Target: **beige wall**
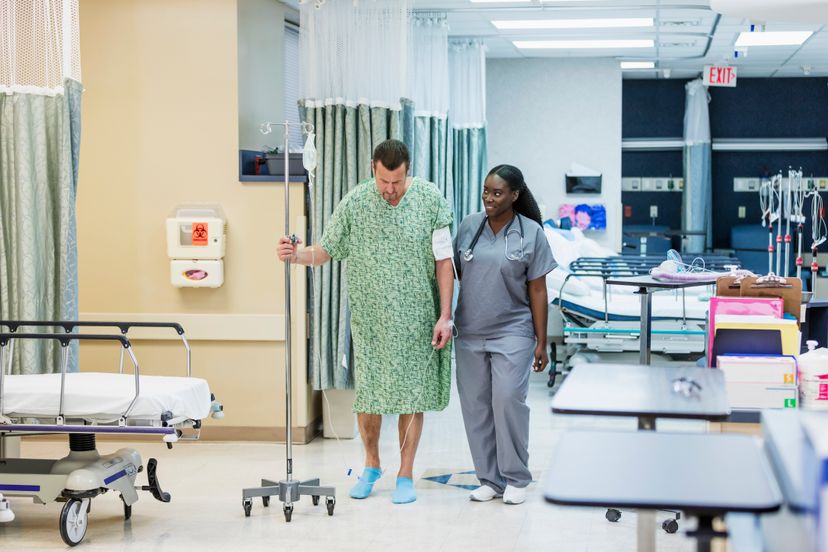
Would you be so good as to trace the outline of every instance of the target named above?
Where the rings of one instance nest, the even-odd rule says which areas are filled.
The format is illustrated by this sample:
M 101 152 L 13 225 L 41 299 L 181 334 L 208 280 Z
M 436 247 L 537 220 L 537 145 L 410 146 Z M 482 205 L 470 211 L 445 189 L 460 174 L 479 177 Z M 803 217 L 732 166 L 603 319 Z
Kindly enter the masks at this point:
M 84 88 L 78 207 L 79 288 L 81 313 L 105 313 L 110 320 L 144 313 L 174 320 L 176 314 L 202 315 L 213 325 L 227 324 L 226 315 L 283 315 L 284 267 L 274 258 L 275 245 L 283 227 L 283 188 L 270 184 L 240 184 L 238 166 L 237 5 L 235 0 L 81 0 L 80 22 Z M 213 436 L 278 435 L 285 425 L 283 343 L 279 341 L 197 341 L 192 342 L 194 374 L 206 378 L 226 409 L 226 419 L 204 423 L 207 428 L 223 427 Z M 191 202 L 219 203 L 228 218 L 224 285 L 217 289 L 175 289 L 170 282 L 163 221 L 177 204 Z M 304 354 L 304 300 L 294 299 L 294 427 L 309 425 L 318 415 L 317 405 L 309 401 Z M 143 370 L 155 373 L 164 368 L 183 370 L 180 343 L 142 340 L 135 345 Z M 117 365 L 117 352 L 87 345 L 82 352 L 82 367 Z M 292 214 L 302 216 L 302 190 L 297 186 L 291 193 Z M 305 297 L 301 271 L 296 274 L 296 298 Z

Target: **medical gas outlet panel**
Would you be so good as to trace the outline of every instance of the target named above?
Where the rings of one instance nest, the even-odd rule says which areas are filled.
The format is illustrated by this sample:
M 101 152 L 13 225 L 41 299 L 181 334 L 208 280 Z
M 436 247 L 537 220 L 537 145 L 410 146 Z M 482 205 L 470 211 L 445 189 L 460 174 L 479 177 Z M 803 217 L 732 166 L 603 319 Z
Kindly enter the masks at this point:
M 183 205 L 177 207 L 166 221 L 167 251 L 171 260 L 170 275 L 172 285 L 176 287 L 205 287 L 216 288 L 221 286 L 224 281 L 223 258 L 225 254 L 226 240 L 225 230 L 226 219 L 220 205 Z
M 666 177 L 628 177 L 622 178 L 622 191 L 627 192 L 681 192 L 684 188 L 684 179 L 681 177 L 675 177 L 670 176 Z

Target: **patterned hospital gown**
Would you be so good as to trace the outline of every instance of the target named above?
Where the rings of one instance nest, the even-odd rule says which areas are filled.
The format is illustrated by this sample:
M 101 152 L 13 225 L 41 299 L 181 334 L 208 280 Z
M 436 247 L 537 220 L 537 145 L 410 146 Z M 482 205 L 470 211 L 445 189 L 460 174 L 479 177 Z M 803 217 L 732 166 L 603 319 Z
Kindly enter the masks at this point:
M 321 245 L 334 260 L 346 260 L 346 275 L 355 357 L 355 412 L 382 414 L 410 413 L 444 409 L 448 405 L 451 383 L 450 346 L 435 352 L 431 345 L 434 326 L 439 317 L 440 303 L 432 245 L 432 231 L 451 225 L 453 216 L 448 204 L 433 183 L 415 177 L 396 208 L 383 199 L 373 179 L 360 184 L 341 200 L 324 232 Z

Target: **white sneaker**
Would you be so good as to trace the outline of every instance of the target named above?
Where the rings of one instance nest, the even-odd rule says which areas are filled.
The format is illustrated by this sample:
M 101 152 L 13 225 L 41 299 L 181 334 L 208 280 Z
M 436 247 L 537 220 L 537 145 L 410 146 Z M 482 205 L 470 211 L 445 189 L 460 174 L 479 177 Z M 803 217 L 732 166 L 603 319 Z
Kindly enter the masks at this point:
M 503 499 L 504 503 L 512 505 L 520 504 L 524 502 L 526 498 L 526 488 L 519 488 L 508 485 L 507 486 L 503 495 Z
M 486 485 L 482 485 L 470 493 L 470 500 L 478 502 L 484 502 L 492 500 L 492 499 L 501 497 L 502 495 L 498 493 L 493 489 Z

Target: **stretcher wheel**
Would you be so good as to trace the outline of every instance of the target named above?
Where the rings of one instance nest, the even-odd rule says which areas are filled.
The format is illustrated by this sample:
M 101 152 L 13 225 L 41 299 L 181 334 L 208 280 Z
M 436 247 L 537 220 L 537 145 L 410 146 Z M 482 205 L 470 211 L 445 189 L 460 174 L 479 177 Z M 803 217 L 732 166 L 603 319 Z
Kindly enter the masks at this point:
M 283 508 L 286 522 L 290 522 L 292 517 L 293 510 L 293 506 L 291 505 L 285 504 Z
M 270 497 L 268 496 L 263 496 L 262 499 L 263 505 L 265 508 L 269 507 L 270 501 Z
M 121 496 L 121 499 L 123 503 L 124 511 L 124 520 L 126 521 L 130 519 L 131 518 L 132 510 L 132 506 L 125 503 L 123 496 Z
M 557 358 L 556 343 L 549 343 L 550 351 L 549 353 L 550 357 L 550 361 L 549 378 L 547 382 L 547 387 L 550 388 L 554 387 L 556 381 L 557 371 L 556 364 L 557 366 Z
M 314 506 L 318 506 L 320 498 L 321 497 L 317 495 L 313 495 L 312 498 L 312 502 Z
M 673 519 L 667 519 L 662 523 L 662 527 L 664 531 L 670 534 L 674 534 L 678 531 L 679 525 L 677 521 Z
M 616 509 L 607 509 L 605 516 L 607 520 L 614 523 L 619 521 L 621 517 L 621 512 Z
M 243 500 L 243 507 L 245 515 L 245 517 L 250 517 L 252 510 L 252 499 L 246 498 L 244 499 Z
M 335 503 L 336 502 L 334 497 L 327 497 L 326 500 L 327 511 L 329 516 L 333 516 L 334 511 Z
M 87 530 L 88 520 L 88 506 L 83 504 L 83 500 L 75 499 L 71 499 L 66 502 L 63 508 L 60 516 L 59 527 L 61 538 L 68 546 L 73 547 L 79 544 L 85 536 Z

